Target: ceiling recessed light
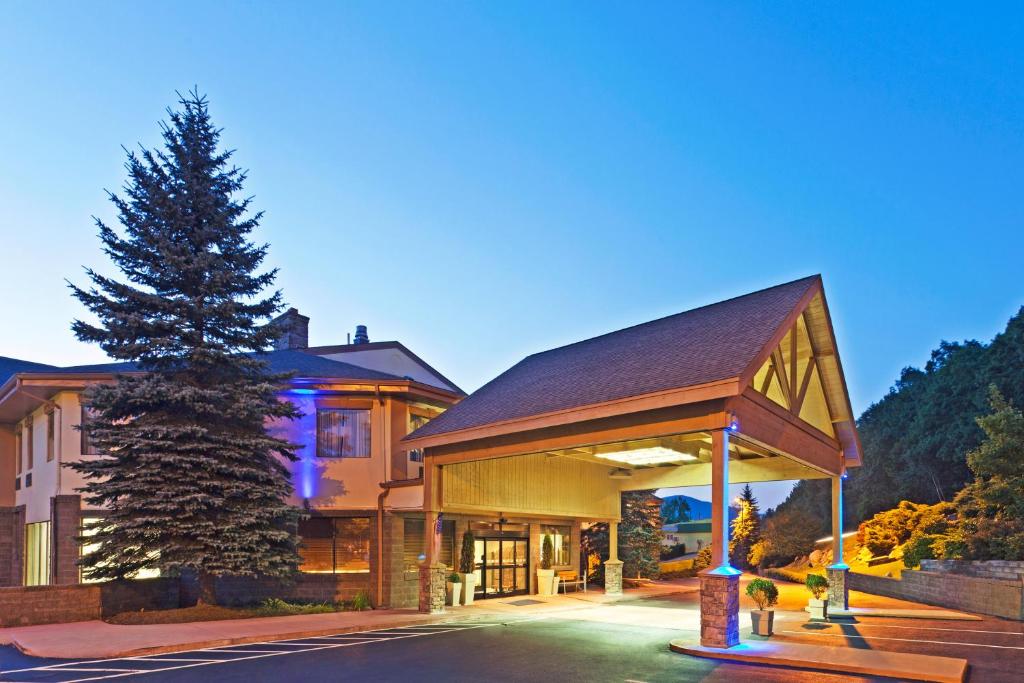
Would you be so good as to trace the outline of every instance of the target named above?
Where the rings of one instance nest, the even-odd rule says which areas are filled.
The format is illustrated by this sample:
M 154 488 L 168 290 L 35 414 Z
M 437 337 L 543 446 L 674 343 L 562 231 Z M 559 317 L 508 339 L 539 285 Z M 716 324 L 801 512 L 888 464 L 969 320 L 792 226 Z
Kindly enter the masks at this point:
M 697 456 L 660 446 L 604 453 L 595 453 L 595 457 L 632 465 L 648 465 L 697 460 Z

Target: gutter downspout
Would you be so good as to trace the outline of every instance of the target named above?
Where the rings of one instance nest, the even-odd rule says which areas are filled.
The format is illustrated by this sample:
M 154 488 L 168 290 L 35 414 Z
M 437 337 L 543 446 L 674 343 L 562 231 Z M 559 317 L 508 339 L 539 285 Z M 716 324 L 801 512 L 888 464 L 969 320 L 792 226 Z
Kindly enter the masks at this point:
M 383 600 L 384 572 L 384 552 L 383 533 L 384 525 L 383 521 L 384 507 L 385 500 L 390 492 L 390 487 L 386 487 L 384 483 L 380 484 L 382 491 L 378 494 L 377 503 L 377 574 L 376 607 L 381 607 Z

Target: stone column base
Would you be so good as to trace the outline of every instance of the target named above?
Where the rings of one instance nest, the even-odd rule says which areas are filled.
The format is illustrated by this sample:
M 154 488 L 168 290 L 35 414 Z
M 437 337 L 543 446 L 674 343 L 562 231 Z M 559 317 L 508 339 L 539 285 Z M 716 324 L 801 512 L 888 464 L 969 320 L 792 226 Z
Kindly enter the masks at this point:
M 716 573 L 718 569 L 700 573 L 700 585 L 701 645 L 705 647 L 728 648 L 739 644 L 739 583 L 740 573 Z
M 829 583 L 828 594 L 828 606 L 830 610 L 849 610 L 848 591 L 848 576 L 849 568 L 844 566 L 836 566 L 834 565 L 827 568 L 827 578 Z
M 604 562 L 605 582 L 605 595 L 622 595 L 622 582 L 623 562 L 618 560 L 608 560 Z
M 447 566 L 440 564 L 421 565 L 419 569 L 420 575 L 419 602 L 419 612 L 434 614 L 444 612 L 446 593 L 446 579 L 448 571 Z

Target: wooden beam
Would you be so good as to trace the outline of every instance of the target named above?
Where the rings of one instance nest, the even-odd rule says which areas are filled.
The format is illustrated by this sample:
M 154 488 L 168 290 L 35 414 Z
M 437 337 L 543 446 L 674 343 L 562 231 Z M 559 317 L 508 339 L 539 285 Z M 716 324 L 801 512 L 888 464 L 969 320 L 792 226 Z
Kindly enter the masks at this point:
M 802 407 L 816 363 L 815 359 L 812 355 L 808 360 L 808 364 L 803 377 L 797 396 L 795 408 L 793 414 L 799 417 Z

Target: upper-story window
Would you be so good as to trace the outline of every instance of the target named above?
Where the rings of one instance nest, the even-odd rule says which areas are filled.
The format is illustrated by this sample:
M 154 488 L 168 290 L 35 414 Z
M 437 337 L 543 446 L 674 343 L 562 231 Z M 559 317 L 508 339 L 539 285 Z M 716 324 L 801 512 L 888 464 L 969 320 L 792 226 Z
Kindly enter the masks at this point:
M 56 427 L 56 410 L 50 409 L 47 413 L 47 433 L 46 456 L 47 462 L 53 461 L 55 455 Z
M 30 416 L 26 422 L 26 430 L 27 432 L 25 446 L 25 471 L 32 471 L 34 463 L 34 422 Z
M 94 419 L 94 410 L 85 406 L 81 406 L 81 419 L 80 424 L 83 429 L 80 431 L 81 447 L 81 453 L 84 455 L 96 455 L 100 454 L 84 428 Z
M 16 476 L 21 476 L 23 469 L 23 463 L 22 458 L 23 444 L 22 427 L 19 425 L 15 433 L 15 449 L 16 471 Z
M 410 421 L 409 433 L 411 433 L 429 422 L 433 418 L 424 414 L 410 413 Z M 422 449 L 413 449 L 409 451 L 409 460 L 413 462 L 423 462 L 423 453 Z
M 317 456 L 328 458 L 369 458 L 371 454 L 370 409 L 360 409 L 322 408 L 317 410 Z

